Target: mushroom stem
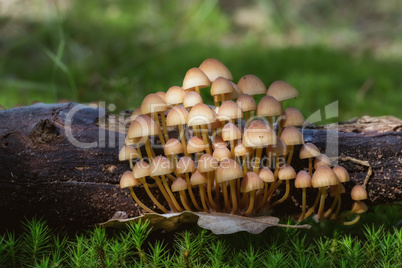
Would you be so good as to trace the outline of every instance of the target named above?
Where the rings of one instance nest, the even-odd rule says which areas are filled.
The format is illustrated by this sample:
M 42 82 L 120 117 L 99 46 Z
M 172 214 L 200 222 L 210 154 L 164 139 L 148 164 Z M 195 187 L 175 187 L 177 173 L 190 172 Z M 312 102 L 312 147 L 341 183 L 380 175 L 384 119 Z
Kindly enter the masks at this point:
M 154 196 L 149 189 L 149 187 L 145 179 L 146 178 L 140 178 L 141 183 L 144 185 L 145 190 L 150 198 L 154 203 L 157 207 L 165 213 L 169 213 L 169 211 L 162 206 L 159 202 Z
M 230 144 L 231 152 L 232 159 L 236 158 L 235 157 L 235 147 L 234 140 L 230 140 Z
M 214 100 L 214 104 L 215 108 L 218 108 L 219 106 L 219 102 L 216 94 L 213 98 Z
M 281 124 L 281 120 L 283 115 L 284 110 L 283 107 L 283 101 L 280 101 L 281 108 L 282 112 L 281 114 L 282 114 L 280 118 L 279 119 L 278 132 L 277 136 L 280 137 L 281 134 L 283 129 Z
M 147 154 L 148 157 L 151 162 L 153 159 L 153 155 L 150 145 L 149 141 L 149 137 L 146 138 L 145 146 Z
M 210 204 L 215 211 L 217 211 L 217 207 L 212 196 L 212 191 L 213 177 L 211 176 L 211 172 L 207 172 L 207 187 L 208 199 L 210 203 Z
M 165 140 L 163 141 L 161 141 L 163 146 L 165 145 L 165 141 L 169 140 L 169 138 L 167 130 L 166 121 L 164 112 L 161 112 L 160 114 L 162 126 L 164 136 Z
M 180 124 L 178 125 L 179 133 L 181 141 L 183 147 L 184 155 L 188 157 L 189 155 L 187 151 L 187 146 L 185 136 L 184 129 L 182 124 Z
M 244 175 L 246 175 L 248 171 L 247 164 L 247 160 L 246 159 L 247 155 L 246 155 L 244 156 L 243 157 L 243 162 L 242 160 L 243 164 L 243 167 Z
M 164 175 L 160 175 L 162 176 L 162 180 L 161 180 L 166 190 L 166 191 L 169 195 L 174 205 L 177 209 L 180 212 L 184 211 L 183 210 L 180 206 L 175 197 L 170 189 L 169 185 L 168 184 Z
M 333 210 L 334 210 L 338 200 L 338 196 L 340 195 L 340 182 L 337 186 L 337 190 L 336 195 L 335 195 L 331 206 L 324 214 L 324 218 L 325 218 L 329 217 Z
M 293 157 L 294 145 L 289 145 L 288 148 L 289 152 L 287 162 L 288 165 L 291 165 L 292 157 Z
M 225 94 L 221 94 L 221 101 L 222 105 L 225 100 Z
M 156 212 L 150 209 L 139 200 L 135 194 L 132 186 L 130 186 L 130 191 L 133 198 L 137 204 L 143 208 L 143 209 L 149 213 L 156 213 Z
M 250 117 L 250 111 L 246 111 L 245 113 L 244 111 L 245 121 L 247 123 Z
M 298 221 L 302 221 L 304 219 L 306 212 L 306 188 L 303 188 L 302 191 L 302 212 L 298 220 Z
M 360 215 L 356 215 L 356 218 L 355 219 L 351 221 L 341 223 L 344 225 L 352 225 L 356 223 L 360 220 Z
M 320 220 L 322 219 L 325 201 L 326 191 L 326 187 L 321 187 L 320 189 L 321 193 L 321 196 L 319 208 L 317 218 L 317 220 L 321 221 Z
M 200 184 L 199 187 L 200 196 L 203 208 L 205 212 L 209 212 L 209 210 L 206 204 L 206 193 L 203 185 Z
M 134 164 L 133 166 L 132 158 L 130 158 L 129 161 L 130 169 L 133 170 Z
M 279 180 L 275 183 L 271 184 L 271 186 L 269 190 L 268 199 L 267 197 L 266 203 L 269 204 L 271 197 L 272 199 L 273 194 L 277 188 L 281 185 L 282 181 L 283 180 Z
M 308 217 L 313 213 L 314 213 L 314 211 L 320 199 L 320 191 L 321 193 L 320 189 L 317 194 L 317 196 L 314 202 L 312 208 L 311 206 L 305 215 L 304 219 Z
M 262 153 L 262 147 L 258 147 L 256 150 L 255 162 L 254 169 L 254 173 L 258 174 L 260 164 L 260 160 Z
M 206 147 L 205 149 L 207 153 L 211 155 L 210 143 L 208 135 L 208 131 L 206 127 L 202 125 L 200 125 L 200 130 L 204 143 Z
M 268 116 L 267 119 L 268 120 L 270 129 L 273 130 L 273 121 L 274 117 L 272 116 Z
M 264 207 L 265 204 L 267 199 L 269 190 L 268 189 L 269 184 L 268 182 L 264 182 L 264 194 L 261 200 L 260 205 L 258 209 L 259 210 Z
M 200 95 L 201 95 L 199 86 L 195 86 L 195 90 L 197 94 L 198 93 Z
M 193 193 L 190 181 L 189 174 L 187 173 L 185 173 L 185 176 L 186 180 L 189 193 L 191 200 L 197 210 L 200 211 L 202 210 L 200 206 L 198 204 Z
M 238 211 L 237 199 L 236 186 L 236 181 L 238 180 L 230 180 L 229 182 L 231 194 L 232 208 L 233 206 L 232 214 L 237 215 Z
M 190 211 L 192 211 L 187 202 L 188 201 L 186 196 L 185 196 L 186 194 L 184 190 L 183 190 L 179 191 L 179 193 L 180 199 L 185 209 L 185 210 Z
M 140 145 L 139 143 L 134 144 L 136 145 L 137 152 L 140 160 L 143 160 L 143 158 Z
M 250 114 L 250 119 L 252 119 L 255 115 L 255 111 L 251 111 L 249 112 Z
M 339 194 L 337 197 L 338 201 L 337 199 L 337 206 L 336 210 L 332 216 L 331 219 L 336 219 L 339 213 L 341 206 L 341 198 Z
M 255 193 L 256 191 L 254 190 L 249 193 L 250 197 L 249 207 L 248 207 L 247 211 L 243 213 L 243 216 L 247 216 L 251 214 L 253 210 L 255 197 Z
M 170 197 L 166 191 L 163 185 L 162 184 L 161 180 L 157 176 L 153 176 L 155 177 L 152 177 L 156 182 L 158 186 L 159 189 L 166 200 L 171 208 L 175 213 L 178 212 L 178 211 L 174 205 Z
M 198 130 L 197 131 L 197 126 L 195 125 L 192 126 L 193 130 L 193 136 L 195 136 L 199 137 Z
M 223 182 L 219 184 L 221 185 L 224 198 L 225 210 L 225 211 L 229 211 L 230 205 L 228 197 L 227 186 L 226 187 L 226 182 Z
M 286 180 L 286 189 L 285 193 L 282 198 L 274 202 L 271 206 L 271 208 L 272 208 L 277 205 L 278 205 L 283 202 L 287 199 L 290 191 L 290 185 L 289 180 Z
M 309 175 L 312 176 L 313 170 L 312 159 L 310 156 L 309 161 Z

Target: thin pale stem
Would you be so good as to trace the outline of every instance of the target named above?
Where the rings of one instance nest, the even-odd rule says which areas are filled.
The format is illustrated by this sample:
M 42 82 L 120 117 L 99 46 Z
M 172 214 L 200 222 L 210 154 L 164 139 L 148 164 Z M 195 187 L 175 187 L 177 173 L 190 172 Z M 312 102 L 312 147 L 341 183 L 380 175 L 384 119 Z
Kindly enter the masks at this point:
M 217 207 L 215 203 L 212 195 L 212 191 L 213 177 L 211 176 L 211 172 L 207 172 L 207 187 L 208 199 L 210 203 L 210 204 L 215 211 L 217 211 Z
M 228 195 L 227 189 L 226 182 L 223 182 L 219 184 L 221 185 L 224 198 L 225 210 L 225 211 L 229 211 L 230 207 L 230 205 Z
M 164 112 L 160 112 L 161 121 L 162 125 L 163 132 L 165 140 L 165 141 L 164 141 L 162 142 L 161 140 L 163 147 L 165 144 L 165 143 L 169 138 L 167 130 L 166 121 Z
M 157 213 L 149 208 L 138 199 L 134 192 L 133 187 L 129 186 L 130 190 L 132 196 L 136 203 L 140 206 L 146 211 L 149 213 Z
M 153 159 L 153 155 L 152 150 L 150 146 L 149 137 L 146 138 L 145 146 L 147 154 L 148 157 L 151 162 Z
M 294 145 L 289 145 L 288 149 L 289 151 L 287 162 L 288 165 L 291 165 L 292 157 L 293 157 Z
M 260 161 L 262 153 L 262 147 L 258 147 L 256 150 L 255 162 L 254 169 L 254 173 L 258 174 L 260 163 Z
M 268 188 L 269 184 L 268 182 L 264 182 L 264 194 L 262 198 L 260 203 L 259 210 L 265 206 L 268 196 L 268 190 L 269 192 Z
M 165 213 L 169 213 L 169 211 L 162 206 L 149 189 L 149 186 L 145 179 L 146 178 L 140 178 L 141 183 L 144 185 L 145 190 L 150 198 L 154 203 L 157 207 Z
M 285 193 L 282 198 L 274 202 L 271 207 L 272 208 L 277 205 L 281 204 L 283 202 L 288 198 L 290 190 L 290 185 L 289 180 L 286 180 L 286 189 Z
M 206 193 L 203 185 L 200 184 L 199 186 L 200 196 L 203 208 L 205 212 L 209 212 L 208 205 L 207 207 L 206 200 Z
M 340 193 L 341 185 L 342 184 L 338 183 L 337 188 L 336 195 L 335 195 L 331 206 L 324 214 L 324 218 L 328 218 L 334 210 L 336 206 L 338 200 L 338 196 Z
M 183 190 L 179 191 L 179 193 L 180 199 L 182 203 L 184 208 L 186 209 L 184 210 L 191 211 L 192 211 L 188 204 L 187 205 L 187 201 L 188 201 L 186 196 L 185 196 L 186 194 L 184 190 Z
M 321 196 L 319 208 L 317 216 L 317 220 L 321 221 L 320 220 L 322 219 L 324 207 L 325 203 L 326 187 L 321 187 Z
M 271 185 L 266 203 L 268 205 L 273 195 L 273 194 L 277 188 L 281 185 L 282 181 L 281 180 L 277 180 L 279 181 L 275 181 L 277 182 L 273 184 L 273 187 L 271 183 Z
M 316 208 L 318 203 L 320 199 L 320 195 L 321 191 L 319 190 L 317 194 L 317 196 L 314 202 L 312 207 L 310 208 L 309 209 L 305 215 L 304 219 L 308 217 L 313 213 L 314 213 L 315 209 Z
M 184 211 L 183 210 L 180 206 L 172 192 L 168 184 L 164 175 L 160 175 L 162 176 L 162 178 L 161 180 L 164 186 L 172 201 L 174 205 L 177 209 L 180 212 Z
M 183 147 L 184 155 L 188 157 L 189 155 L 187 151 L 187 145 L 186 141 L 185 136 L 183 125 L 180 124 L 178 125 L 179 133 L 181 141 Z
M 360 220 L 360 215 L 356 215 L 356 218 L 354 220 L 347 222 L 343 222 L 343 225 L 352 225 L 356 223 Z
M 300 218 L 299 216 L 299 221 L 302 221 L 304 219 L 306 212 L 306 188 L 303 188 L 302 191 L 302 212 Z
M 169 195 L 166 191 L 159 177 L 155 176 L 156 177 L 152 177 L 156 182 L 158 186 L 159 189 L 166 200 L 171 208 L 175 213 L 178 212 L 177 208 L 176 208 L 171 199 Z
M 200 96 L 201 95 L 200 91 L 200 87 L 198 86 L 196 86 L 195 88 L 196 94 L 197 92 Z
M 237 199 L 236 188 L 236 180 L 230 180 L 229 182 L 231 194 L 232 208 L 233 208 L 232 213 L 232 214 L 237 215 L 238 211 Z
M 205 149 L 207 153 L 211 155 L 210 143 L 208 135 L 208 132 L 206 128 L 204 127 L 206 126 L 200 126 L 200 129 L 203 140 L 206 147 Z
M 200 206 L 199 206 L 193 193 L 190 181 L 189 174 L 190 173 L 185 173 L 185 176 L 186 180 L 189 193 L 191 200 L 197 210 L 200 211 L 202 210 Z
M 243 216 L 247 216 L 251 214 L 253 210 L 255 197 L 255 192 L 256 192 L 255 190 L 250 192 L 250 197 L 249 206 L 246 212 L 244 212 Z
M 136 145 L 137 152 L 140 160 L 143 160 L 143 158 L 140 145 L 139 143 L 134 144 Z

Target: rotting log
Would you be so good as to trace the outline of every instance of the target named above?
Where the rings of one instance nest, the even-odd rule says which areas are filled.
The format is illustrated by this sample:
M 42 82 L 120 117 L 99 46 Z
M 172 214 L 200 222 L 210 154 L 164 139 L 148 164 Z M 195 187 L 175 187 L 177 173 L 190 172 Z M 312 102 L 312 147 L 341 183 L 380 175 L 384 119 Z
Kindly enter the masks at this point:
M 125 131 L 130 113 L 125 111 L 118 115 L 110 115 L 103 109 L 69 103 L 67 104 L 40 104 L 0 111 L 0 229 L 11 228 L 25 218 L 30 218 L 35 215 L 45 218 L 50 225 L 73 228 L 80 228 L 106 221 L 118 211 L 125 211 L 129 217 L 138 216 L 142 211 L 133 201 L 128 191 L 119 189 L 119 178 L 129 167 L 128 162 L 118 162 L 118 150 L 124 143 Z M 344 186 L 349 193 L 354 184 L 363 184 L 365 180 L 369 196 L 368 205 L 384 204 L 402 200 L 402 121 L 394 117 L 364 117 L 349 122 L 323 127 L 307 127 L 302 130 L 307 142 L 312 142 L 318 146 L 322 152 L 337 156 L 336 160 L 349 171 L 352 180 Z M 300 211 L 300 191 L 292 188 L 290 198 L 277 208 L 279 212 L 296 213 Z M 136 190 L 137 195 L 146 205 L 153 207 L 151 202 L 142 188 Z M 296 160 L 292 163 L 298 169 L 308 167 L 307 162 Z M 350 207 L 352 201 L 347 198 L 343 205 L 346 209 Z M 315 193 L 310 194 L 309 205 L 313 202 Z M 159 196 L 157 189 L 153 188 L 154 193 Z M 178 134 L 172 129 L 170 135 Z M 156 154 L 161 153 L 160 149 L 156 148 Z M 279 188 L 278 197 L 283 189 Z M 372 174 L 367 177 L 370 168 Z

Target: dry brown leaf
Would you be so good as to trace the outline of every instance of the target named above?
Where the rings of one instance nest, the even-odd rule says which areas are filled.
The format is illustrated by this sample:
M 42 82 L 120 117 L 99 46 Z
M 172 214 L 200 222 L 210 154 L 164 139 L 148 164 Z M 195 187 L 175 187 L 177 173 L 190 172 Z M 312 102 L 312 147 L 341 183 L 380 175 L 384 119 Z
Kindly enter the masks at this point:
M 125 227 L 126 223 L 135 222 L 141 219 L 143 221 L 148 220 L 153 230 L 159 229 L 163 229 L 167 231 L 173 231 L 185 224 L 192 223 L 197 223 L 202 228 L 210 230 L 215 234 L 230 234 L 242 231 L 245 231 L 254 234 L 262 233 L 267 227 L 278 226 L 276 227 L 299 228 L 305 228 L 309 229 L 311 225 L 289 225 L 279 224 L 279 219 L 271 216 L 251 217 L 244 217 L 230 214 L 220 213 L 186 212 L 179 213 L 163 214 L 156 214 L 150 213 L 138 217 L 127 219 L 119 219 L 113 218 L 106 222 L 99 225 L 110 227 Z

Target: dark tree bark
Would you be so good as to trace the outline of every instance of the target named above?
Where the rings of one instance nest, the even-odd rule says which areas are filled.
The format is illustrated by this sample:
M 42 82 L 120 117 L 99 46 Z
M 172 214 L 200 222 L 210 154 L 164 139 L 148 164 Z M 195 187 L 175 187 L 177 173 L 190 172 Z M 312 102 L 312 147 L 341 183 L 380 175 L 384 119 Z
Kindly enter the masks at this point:
M 129 112 L 118 115 L 108 115 L 104 110 L 71 104 L 38 104 L 31 106 L 0 111 L 0 229 L 13 227 L 26 217 L 30 218 L 35 215 L 45 218 L 50 225 L 74 228 L 79 228 L 108 220 L 117 211 L 124 211 L 131 217 L 139 215 L 142 211 L 133 201 L 127 189 L 121 190 L 119 186 L 120 175 L 130 168 L 128 162 L 118 162 L 118 150 L 124 143 L 124 132 Z M 367 188 L 369 195 L 368 205 L 384 204 L 402 199 L 401 179 L 402 175 L 402 121 L 394 117 L 374 118 L 364 117 L 358 120 L 338 125 L 338 129 L 324 128 L 304 128 L 303 133 L 307 142 L 313 142 L 324 152 L 340 156 L 338 162 L 350 172 L 351 181 L 345 185 L 348 192 L 356 184 L 363 184 L 369 169 L 373 170 L 372 175 L 368 177 Z M 292 213 L 300 210 L 300 191 L 292 189 L 291 198 L 282 205 L 280 211 Z M 145 204 L 152 207 L 152 203 L 141 188 L 135 191 Z M 307 162 L 294 160 L 293 164 L 297 170 L 307 167 Z M 350 207 L 352 201 L 345 198 L 344 207 Z M 311 190 L 309 205 L 315 196 Z M 170 135 L 177 135 L 173 129 Z

